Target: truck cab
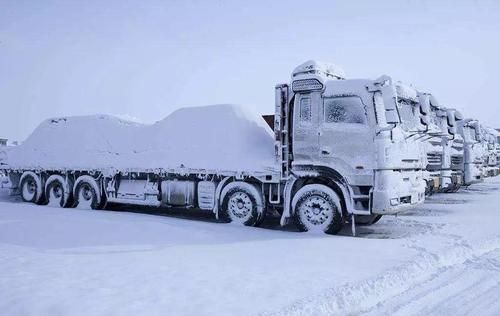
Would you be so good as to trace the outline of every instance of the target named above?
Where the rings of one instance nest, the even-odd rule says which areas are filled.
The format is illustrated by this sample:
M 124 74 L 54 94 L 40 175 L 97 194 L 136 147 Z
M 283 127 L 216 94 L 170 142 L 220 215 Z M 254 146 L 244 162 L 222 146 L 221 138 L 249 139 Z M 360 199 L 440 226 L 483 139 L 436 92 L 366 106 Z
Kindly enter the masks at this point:
M 468 118 L 461 121 L 459 124 L 458 132 L 462 137 L 464 141 L 464 184 L 466 186 L 483 181 L 483 175 L 482 168 L 483 170 L 482 147 L 480 141 L 481 136 L 479 122 L 473 119 Z
M 498 148 L 497 139 L 497 131 L 491 128 L 487 128 L 485 129 L 486 133 L 486 137 L 488 144 L 488 155 L 487 162 L 488 176 L 497 176 L 499 173 L 499 169 L 497 165 L 497 152 Z
M 450 164 L 452 184 L 450 188 L 448 188 L 448 192 L 455 192 L 463 185 L 464 173 L 464 140 L 462 136 L 458 131 L 460 123 L 463 119 L 462 114 L 458 110 L 454 109 L 447 109 L 447 121 L 449 134 L 451 135 L 451 140 L 447 141 L 450 158 Z
M 290 86 L 286 84 L 277 86 L 277 103 L 275 117 L 275 133 L 277 137 L 277 157 L 282 161 L 284 177 L 293 177 L 297 183 L 307 183 L 312 178 L 321 178 L 338 186 L 345 199 L 345 210 L 348 215 L 355 215 L 360 222 L 373 221 L 385 214 L 395 214 L 423 201 L 425 189 L 422 175 L 418 144 L 407 138 L 398 110 L 396 86 L 389 77 L 383 76 L 376 80 L 356 79 L 345 79 L 344 74 L 332 65 L 310 61 L 297 67 L 293 72 Z M 290 216 L 285 209 L 284 217 Z
M 449 135 L 447 128 L 443 119 L 447 114 L 439 104 L 437 100 L 432 94 L 420 92 L 418 94 L 422 117 L 423 121 L 427 122 L 426 137 L 421 140 L 424 142 L 423 148 L 424 154 L 424 176 L 427 186 L 426 193 L 431 194 L 440 190 L 451 182 L 446 179 L 443 173 L 444 166 L 449 165 L 449 163 L 446 159 L 445 154 L 445 149 Z

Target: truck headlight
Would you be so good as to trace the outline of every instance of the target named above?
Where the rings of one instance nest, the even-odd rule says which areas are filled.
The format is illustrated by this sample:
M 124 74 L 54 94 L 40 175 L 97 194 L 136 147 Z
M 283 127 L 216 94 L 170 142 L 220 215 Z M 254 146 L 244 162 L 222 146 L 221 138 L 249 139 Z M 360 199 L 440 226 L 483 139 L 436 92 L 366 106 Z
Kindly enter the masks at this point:
M 390 202 L 391 206 L 395 206 L 399 205 L 399 199 L 397 198 L 392 198 L 394 199 L 390 199 Z

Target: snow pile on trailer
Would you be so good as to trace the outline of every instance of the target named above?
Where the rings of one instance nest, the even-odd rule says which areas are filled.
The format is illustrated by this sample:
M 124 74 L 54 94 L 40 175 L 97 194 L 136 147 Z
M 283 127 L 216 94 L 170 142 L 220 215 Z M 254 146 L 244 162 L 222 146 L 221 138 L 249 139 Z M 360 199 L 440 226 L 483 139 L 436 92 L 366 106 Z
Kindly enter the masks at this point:
M 277 168 L 274 155 L 274 141 L 272 132 L 262 118 L 237 105 L 214 105 L 209 106 L 185 108 L 178 110 L 155 124 L 147 125 L 132 122 L 106 115 L 67 117 L 47 120 L 41 123 L 22 145 L 12 149 L 9 153 L 7 163 L 10 168 L 59 169 L 102 169 L 106 168 L 127 169 L 152 169 L 156 168 L 171 169 L 183 167 L 193 169 L 244 171 L 259 171 Z

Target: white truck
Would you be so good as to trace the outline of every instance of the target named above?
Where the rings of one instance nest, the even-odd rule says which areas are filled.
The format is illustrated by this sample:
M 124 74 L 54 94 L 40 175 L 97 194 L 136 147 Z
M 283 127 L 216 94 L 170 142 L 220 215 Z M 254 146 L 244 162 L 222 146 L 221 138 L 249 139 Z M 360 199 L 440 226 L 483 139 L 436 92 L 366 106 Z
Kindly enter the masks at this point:
M 24 143 L 13 150 L 0 164 L 0 168 L 8 173 L 12 192 L 21 195 L 24 201 L 61 207 L 103 208 L 108 203 L 147 205 L 160 207 L 195 208 L 212 211 L 219 220 L 252 226 L 259 225 L 271 207 L 281 213 L 281 224 L 285 226 L 291 219 L 301 231 L 319 231 L 336 234 L 349 219 L 354 227 L 355 223 L 372 224 L 383 215 L 397 213 L 424 201 L 425 184 L 422 175 L 418 144 L 407 137 L 398 114 L 397 91 L 390 77 L 383 76 L 376 80 L 344 79 L 343 72 L 333 65 L 311 61 L 296 67 L 289 83 L 276 85 L 274 133 L 263 128 L 262 121 L 241 120 L 242 115 L 231 106 L 221 107 L 223 111 L 211 115 L 210 106 L 202 110 L 203 119 L 198 118 L 196 109 L 184 109 L 151 126 L 139 126 L 109 117 L 98 117 L 96 127 L 89 127 L 84 118 L 67 117 L 45 121 Z M 238 140 L 237 130 L 242 128 L 260 136 Z M 215 121 L 221 113 L 229 115 L 226 121 Z M 223 136 L 236 138 L 235 142 L 227 141 L 215 129 L 223 131 Z M 117 127 L 112 131 L 104 129 L 110 121 Z M 73 142 L 65 142 L 65 135 L 75 135 Z M 267 160 L 261 164 L 254 163 L 256 159 Z M 50 145 L 45 152 L 40 144 Z M 55 150 L 65 155 L 52 155 Z M 46 133 L 45 140 L 37 137 Z M 267 161 L 271 153 L 273 162 Z M 226 128 L 224 123 L 233 124 Z M 231 116 L 225 112 L 237 113 Z
M 449 136 L 448 129 L 443 119 L 447 114 L 432 94 L 420 92 L 418 94 L 420 108 L 421 120 L 426 123 L 425 137 L 420 138 L 423 142 L 423 152 L 425 169 L 424 174 L 427 186 L 426 192 L 429 194 L 440 191 L 451 183 L 451 179 L 447 175 L 449 163 L 446 159 L 445 152 Z
M 468 186 L 472 184 L 478 183 L 483 181 L 483 170 L 482 147 L 480 143 L 480 139 L 481 135 L 480 130 L 480 126 L 477 120 L 468 118 L 461 121 L 458 126 L 458 130 L 464 141 L 464 165 L 463 169 L 464 179 L 464 185 Z
M 497 131 L 492 128 L 488 127 L 484 129 L 485 133 L 485 139 L 487 143 L 487 163 L 486 172 L 488 177 L 497 176 L 500 172 L 500 171 L 497 165 Z

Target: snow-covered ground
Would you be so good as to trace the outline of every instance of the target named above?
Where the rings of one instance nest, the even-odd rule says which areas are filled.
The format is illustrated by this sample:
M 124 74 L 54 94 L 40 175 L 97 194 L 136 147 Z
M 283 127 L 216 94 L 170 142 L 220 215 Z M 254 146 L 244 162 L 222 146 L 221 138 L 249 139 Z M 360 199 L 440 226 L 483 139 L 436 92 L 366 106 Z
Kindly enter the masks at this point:
M 133 211 L 87 211 L 72 209 L 60 209 L 23 204 L 0 189 L 0 308 L 2 315 L 118 315 L 293 314 L 304 315 L 362 313 L 375 314 L 500 314 L 500 179 L 491 179 L 455 194 L 434 195 L 422 206 L 398 217 L 387 217 L 371 227 L 358 228 L 358 237 L 352 238 L 348 227 L 339 236 L 313 235 L 279 228 L 278 219 L 272 219 L 262 228 L 249 228 L 216 223 L 208 213 L 183 211 L 156 214 L 151 210 L 141 213 Z

